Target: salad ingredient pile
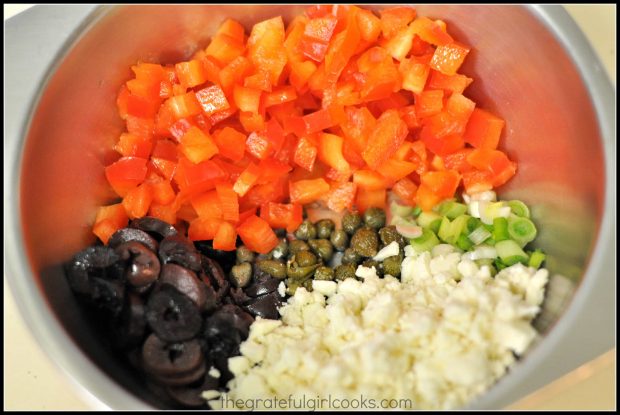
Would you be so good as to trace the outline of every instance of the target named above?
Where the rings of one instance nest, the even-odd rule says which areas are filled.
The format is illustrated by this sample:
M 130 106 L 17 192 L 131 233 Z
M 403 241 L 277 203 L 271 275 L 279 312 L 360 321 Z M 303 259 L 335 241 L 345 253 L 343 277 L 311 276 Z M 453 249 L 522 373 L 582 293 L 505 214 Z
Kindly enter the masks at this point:
M 159 398 L 167 397 L 177 404 L 186 407 L 200 407 L 206 404 L 200 396 L 203 390 L 224 387 L 232 376 L 228 368 L 227 358 L 239 354 L 239 344 L 247 338 L 250 326 L 256 317 L 277 318 L 281 298 L 276 289 L 280 281 L 256 268 L 248 270 L 243 283 L 227 277 L 227 273 L 236 267 L 250 264 L 235 265 L 235 253 L 215 251 L 207 245 L 193 243 L 178 233 L 174 227 L 155 218 L 144 217 L 131 222 L 130 227 L 121 229 L 113 234 L 106 246 L 92 246 L 77 254 L 66 265 L 66 274 L 70 286 L 87 308 L 94 311 L 99 323 L 108 329 L 110 346 L 123 353 L 131 365 L 144 374 L 153 387 L 163 391 Z M 236 257 L 243 256 L 241 248 Z
M 153 392 L 183 408 L 221 408 L 223 397 L 238 399 L 335 395 L 342 398 L 410 399 L 414 409 L 450 409 L 466 405 L 490 387 L 529 346 L 537 334 L 531 323 L 540 310 L 548 277 L 544 253 L 531 247 L 539 232 L 525 202 L 498 200 L 494 190 L 515 175 L 517 166 L 498 145 L 505 122 L 463 95 L 473 80 L 458 72 L 471 49 L 452 37 L 445 22 L 417 15 L 412 7 L 397 6 L 375 13 L 352 5 L 316 5 L 285 24 L 281 16 L 256 23 L 249 31 L 231 18 L 223 22 L 206 48 L 196 52 L 189 60 L 172 64 L 139 62 L 131 68 L 134 75 L 121 87 L 116 104 L 126 127 L 115 146 L 116 158 L 105 169 L 105 177 L 118 198 L 97 211 L 93 232 L 100 241 L 75 255 L 65 266 L 69 286 L 110 335 L 105 338 L 142 375 Z
M 242 355 L 228 360 L 234 376 L 225 402 L 263 402 L 275 398 L 287 399 L 291 395 L 301 401 L 301 397 L 329 396 L 353 399 L 363 396 L 369 399 L 410 399 L 414 407 L 400 409 L 450 409 L 464 406 L 492 385 L 538 335 L 530 323 L 540 310 L 548 274 L 546 270 L 536 270 L 517 264 L 502 270 L 494 278 L 489 265 L 478 266 L 455 247 L 443 244 L 420 254 L 410 251 L 403 264 L 401 281 L 388 275 L 379 279 L 374 268 L 359 267 L 355 274 L 363 280 L 351 279 L 339 281 L 333 290 L 321 292 L 316 285 L 313 293 L 300 288 L 281 310 L 282 321 L 258 320 L 252 325 L 248 339 L 241 346 Z M 220 393 L 204 393 L 214 408 L 221 407 Z
M 191 240 L 212 240 L 217 249 L 234 250 L 237 235 L 256 252 L 267 253 L 279 243 L 270 227 L 296 228 L 302 222 L 301 205 L 319 201 L 338 213 L 354 206 L 362 213 L 369 207 L 385 207 L 389 189 L 405 204 L 418 206 L 427 211 L 443 200 L 454 197 L 461 183 L 468 193 L 497 188 L 515 175 L 516 164 L 497 148 L 504 121 L 480 107 L 462 93 L 473 80 L 457 72 L 471 49 L 450 36 L 445 22 L 418 16 L 412 7 L 398 7 L 381 10 L 379 17 L 367 10 L 348 5 L 310 7 L 286 26 L 280 16 L 254 24 L 248 34 L 237 21 L 226 19 L 205 49 L 199 51 L 189 60 L 170 65 L 142 62 L 132 67 L 134 76 L 122 87 L 117 100 L 119 113 L 127 128 L 115 147 L 119 158 L 105 168 L 106 178 L 123 202 L 100 209 L 93 231 L 104 243 L 129 220 L 149 215 L 173 223 L 180 219 L 190 223 L 189 236 Z

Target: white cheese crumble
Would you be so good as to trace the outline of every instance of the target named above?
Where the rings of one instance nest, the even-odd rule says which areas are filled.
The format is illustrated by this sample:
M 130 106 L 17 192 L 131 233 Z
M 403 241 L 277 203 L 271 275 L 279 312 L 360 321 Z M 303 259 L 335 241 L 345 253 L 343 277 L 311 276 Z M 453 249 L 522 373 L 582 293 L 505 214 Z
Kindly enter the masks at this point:
M 358 267 L 356 275 L 364 280 L 348 279 L 339 282 L 313 281 L 313 293 L 300 287 L 280 310 L 282 321 L 258 319 L 252 325 L 248 339 L 240 347 L 242 355 L 229 359 L 229 368 L 235 376 L 228 384 L 227 402 L 242 402 L 253 398 L 253 409 L 262 409 L 256 399 L 287 399 L 291 396 L 357 398 L 380 399 L 409 399 L 413 406 L 400 409 L 448 409 L 464 406 L 491 386 L 515 360 L 513 352 L 518 355 L 525 351 L 537 334 L 530 323 L 540 310 L 549 273 L 518 264 L 502 270 L 493 278 L 489 266 L 479 266 L 456 249 L 438 245 L 433 251 L 420 254 L 407 250 L 402 266 L 401 281 L 390 276 L 379 278 L 373 268 Z M 221 400 L 208 393 L 212 407 L 221 407 Z

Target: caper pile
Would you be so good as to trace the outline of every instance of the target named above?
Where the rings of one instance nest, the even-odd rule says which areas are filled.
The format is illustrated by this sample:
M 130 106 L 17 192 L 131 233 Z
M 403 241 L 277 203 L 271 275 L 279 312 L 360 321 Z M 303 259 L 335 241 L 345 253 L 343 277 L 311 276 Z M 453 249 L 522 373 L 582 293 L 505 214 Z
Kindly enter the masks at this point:
M 354 278 L 357 265 L 374 266 L 380 276 L 388 274 L 396 277 L 400 276 L 400 267 L 403 257 L 403 251 L 406 241 L 396 230 L 394 226 L 386 226 L 386 214 L 381 208 L 368 208 L 362 216 L 356 212 L 347 212 L 342 219 L 342 229 L 336 229 L 336 225 L 331 219 L 323 219 L 313 223 L 307 218 L 294 233 L 295 239 L 289 241 L 285 238 L 266 256 L 256 256 L 243 246 L 237 250 L 237 264 L 231 271 L 231 279 L 241 286 L 251 276 L 253 267 L 257 267 L 261 271 L 285 282 L 288 295 L 293 295 L 299 286 L 312 291 L 312 280 L 343 280 L 347 278 Z M 382 263 L 372 259 L 380 249 L 394 241 L 400 245 L 400 251 L 398 255 L 386 258 Z M 330 265 L 339 261 L 340 265 L 334 267 Z

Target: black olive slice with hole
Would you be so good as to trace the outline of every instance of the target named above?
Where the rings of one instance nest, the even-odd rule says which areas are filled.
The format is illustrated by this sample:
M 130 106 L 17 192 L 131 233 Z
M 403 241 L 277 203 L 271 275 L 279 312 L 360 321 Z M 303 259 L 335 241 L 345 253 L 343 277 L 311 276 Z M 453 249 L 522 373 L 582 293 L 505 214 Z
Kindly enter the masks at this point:
M 261 280 L 253 283 L 244 290 L 247 295 L 254 298 L 276 291 L 281 281 L 281 280 L 271 277 L 270 278 Z
M 146 328 L 145 309 L 143 301 L 141 297 L 134 293 L 129 293 L 124 307 L 121 313 L 118 321 L 114 321 L 112 330 L 113 336 L 113 344 L 120 349 L 124 349 L 138 345 L 144 337 Z
M 278 319 L 279 317 L 278 308 L 281 304 L 280 297 L 278 292 L 274 292 L 264 295 L 253 300 L 244 307 L 252 316 L 261 317 L 267 319 Z
M 135 219 L 130 222 L 129 227 L 139 229 L 148 233 L 152 236 L 158 241 L 164 238 L 178 234 L 178 231 L 171 225 L 159 219 L 152 217 L 145 217 L 141 218 Z
M 134 241 L 141 243 L 152 251 L 157 253 L 158 247 L 158 243 L 155 238 L 154 238 L 146 232 L 137 228 L 122 228 L 114 233 L 110 238 L 108 242 L 108 246 L 114 249 L 120 245 L 127 242 Z
M 181 386 L 190 384 L 199 380 L 205 375 L 207 366 L 203 360 L 196 369 L 184 374 L 164 376 L 160 376 L 154 375 L 152 379 L 164 385 L 175 386 Z
M 192 243 L 187 239 L 179 235 L 175 235 L 164 238 L 160 243 L 158 253 L 162 264 L 171 263 L 175 263 L 198 273 L 202 268 L 201 256 Z
M 203 392 L 209 390 L 217 390 L 219 387 L 219 380 L 207 374 L 201 382 L 196 382 L 195 384 L 179 387 L 168 387 L 167 390 L 168 394 L 174 401 L 183 406 L 193 408 L 208 407 L 207 401 L 202 396 Z
M 177 264 L 170 263 L 163 265 L 160 277 L 161 284 L 169 284 L 188 297 L 193 300 L 200 310 L 204 310 L 207 305 L 208 298 L 207 287 L 196 275 L 194 272 Z M 215 302 L 215 293 L 212 293 L 212 302 Z
M 217 300 L 221 301 L 228 293 L 230 285 L 222 268 L 216 261 L 201 254 L 203 274 L 201 276 L 206 285 L 210 285 L 215 289 Z
M 149 286 L 158 279 L 161 267 L 160 262 L 156 254 L 140 242 L 136 241 L 128 241 L 118 245 L 115 250 L 119 256 L 125 263 L 125 277 L 129 284 L 136 288 L 141 288 Z
M 236 251 L 226 251 L 214 249 L 212 245 L 212 241 L 195 241 L 194 243 L 197 249 L 204 255 L 214 260 L 220 264 L 226 274 L 227 274 L 235 263 L 236 259 Z
M 145 371 L 149 373 L 160 377 L 177 375 L 178 376 L 185 375 L 196 369 L 205 360 L 199 342 L 196 340 L 174 343 L 165 342 L 155 334 L 151 334 L 146 340 L 142 348 L 142 364 Z
M 151 328 L 162 340 L 170 342 L 177 342 L 191 339 L 197 334 L 201 327 L 202 323 L 202 319 L 200 311 L 196 305 L 191 299 L 168 284 L 164 284 L 156 290 L 151 293 L 146 306 L 146 319 L 148 324 Z
M 70 261 L 65 264 L 65 270 L 68 283 L 73 291 L 80 294 L 90 295 L 93 287 L 91 280 L 93 278 L 112 279 L 118 277 L 116 266 L 119 260 L 119 257 L 114 250 L 106 246 L 91 246 L 76 254 Z

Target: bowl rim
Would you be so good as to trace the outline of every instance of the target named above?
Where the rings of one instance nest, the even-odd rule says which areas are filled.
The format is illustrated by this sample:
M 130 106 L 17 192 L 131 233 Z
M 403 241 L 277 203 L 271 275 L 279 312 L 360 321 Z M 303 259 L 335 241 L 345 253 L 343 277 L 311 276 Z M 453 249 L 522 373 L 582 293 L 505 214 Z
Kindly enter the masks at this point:
M 615 284 L 615 213 L 616 188 L 615 123 L 615 89 L 596 54 L 582 32 L 563 7 L 558 5 L 525 5 L 525 9 L 540 21 L 555 37 L 568 53 L 588 90 L 600 127 L 605 161 L 605 178 L 604 209 L 599 230 L 592 248 L 592 254 L 583 274 L 581 283 L 563 314 L 541 342 L 527 354 L 521 363 L 512 367 L 510 376 L 506 376 L 470 405 L 468 409 L 498 408 L 508 404 L 552 380 L 551 373 L 558 374 L 550 357 L 561 343 L 584 336 L 576 327 L 582 327 L 593 335 L 597 335 L 588 324 L 584 324 L 584 304 L 590 302 L 603 287 L 595 282 L 612 269 Z M 28 99 L 25 114 L 13 136 L 7 134 L 5 141 L 13 140 L 17 143 L 13 154 L 5 157 L 5 188 L 13 197 L 8 197 L 5 189 L 5 250 L 6 260 L 5 277 L 12 292 L 19 311 L 31 332 L 45 353 L 67 376 L 71 383 L 92 401 L 101 403 L 115 409 L 153 409 L 153 407 L 124 389 L 94 364 L 65 332 L 64 328 L 53 313 L 44 313 L 48 306 L 45 299 L 35 283 L 34 274 L 23 248 L 25 244 L 21 231 L 20 190 L 19 173 L 21 169 L 25 141 L 32 118 L 48 83 L 69 52 L 93 26 L 119 6 L 96 6 L 61 45 L 39 84 L 38 92 Z M 614 332 L 606 341 L 610 346 L 615 345 Z M 540 370 L 544 367 L 555 368 L 552 372 Z M 579 336 L 571 335 L 571 331 L 580 332 Z M 541 377 L 539 372 L 547 373 Z

